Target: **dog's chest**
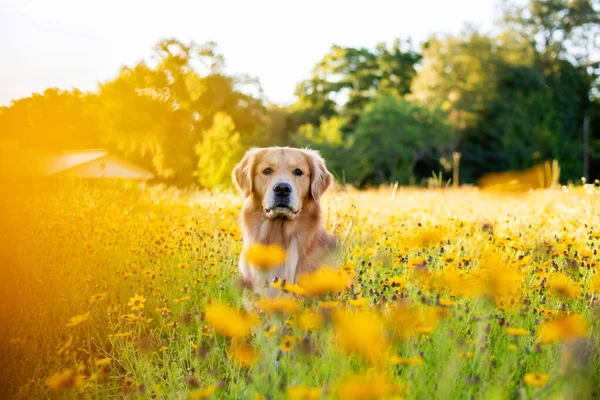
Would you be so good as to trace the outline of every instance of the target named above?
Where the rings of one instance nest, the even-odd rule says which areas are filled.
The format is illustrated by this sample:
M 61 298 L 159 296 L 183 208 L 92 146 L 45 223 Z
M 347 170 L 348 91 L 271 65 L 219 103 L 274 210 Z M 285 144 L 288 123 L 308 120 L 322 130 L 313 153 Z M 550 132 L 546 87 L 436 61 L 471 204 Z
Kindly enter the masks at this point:
M 260 225 L 255 239 L 264 244 L 277 244 L 286 249 L 289 245 L 291 235 L 289 224 L 283 219 L 275 219 L 273 220 L 266 220 Z

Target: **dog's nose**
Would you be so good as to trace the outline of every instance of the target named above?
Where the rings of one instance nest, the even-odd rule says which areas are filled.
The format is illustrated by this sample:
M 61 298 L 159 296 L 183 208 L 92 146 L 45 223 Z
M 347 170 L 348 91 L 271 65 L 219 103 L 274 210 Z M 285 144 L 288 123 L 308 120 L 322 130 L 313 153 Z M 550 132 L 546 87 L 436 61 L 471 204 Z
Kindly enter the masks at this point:
M 287 183 L 282 182 L 276 184 L 273 189 L 275 193 L 278 197 L 287 197 L 291 193 L 292 189 L 291 185 Z

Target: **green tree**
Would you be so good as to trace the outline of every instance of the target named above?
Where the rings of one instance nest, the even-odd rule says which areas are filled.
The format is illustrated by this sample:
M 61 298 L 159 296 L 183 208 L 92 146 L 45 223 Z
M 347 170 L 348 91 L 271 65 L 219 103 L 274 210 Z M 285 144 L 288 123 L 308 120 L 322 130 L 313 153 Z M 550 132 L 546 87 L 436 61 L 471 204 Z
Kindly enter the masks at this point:
M 347 162 L 347 175 L 350 181 L 362 186 L 370 182 L 375 184 L 391 182 L 410 183 L 414 177 L 414 170 L 416 163 L 429 156 L 438 156 L 452 143 L 453 135 L 451 126 L 446 122 L 445 115 L 438 110 L 431 111 L 426 107 L 391 94 L 382 94 L 366 107 L 360 117 L 353 139 L 352 152 L 355 156 Z
M 231 117 L 221 112 L 217 112 L 212 125 L 204 134 L 202 140 L 193 147 L 198 159 L 197 168 L 194 174 L 197 178 L 200 185 L 205 188 L 215 188 L 231 184 L 231 174 L 235 165 L 243 156 L 245 149 L 242 144 L 240 136 Z
M 0 107 L 0 139 L 17 141 L 23 148 L 53 149 L 57 150 L 74 149 L 79 149 L 102 146 L 98 127 L 98 119 L 94 107 L 94 95 L 76 90 L 66 91 L 53 88 L 45 90 L 43 94 L 36 94 L 13 101 L 9 107 Z
M 381 42 L 374 50 L 363 48 L 357 48 L 334 46 L 313 69 L 311 78 L 298 84 L 295 93 L 298 99 L 293 108 L 295 120 L 298 125 L 309 123 L 316 126 L 323 120 L 327 120 L 336 115 L 346 118 L 345 132 L 351 131 L 355 126 L 359 116 L 366 104 L 375 98 L 377 93 L 390 93 L 401 96 L 409 92 L 411 83 L 416 73 L 415 66 L 421 56 L 412 50 L 410 42 L 403 43 L 397 39 L 390 47 Z
M 159 42 L 155 48 L 155 66 L 142 61 L 133 67 L 123 68 L 117 78 L 102 84 L 98 95 L 103 124 L 102 129 L 106 141 L 119 151 L 128 156 L 139 157 L 151 163 L 158 176 L 173 183 L 186 184 L 193 182 L 198 160 L 193 145 L 202 141 L 202 135 L 212 126 L 216 113 L 225 113 L 231 118 L 241 136 L 251 138 L 259 127 L 267 123 L 267 116 L 261 100 L 242 91 L 242 87 L 257 87 L 256 81 L 243 77 L 228 76 L 223 73 L 224 61 L 222 56 L 216 53 L 214 42 L 201 45 L 191 43 L 187 44 L 172 39 Z

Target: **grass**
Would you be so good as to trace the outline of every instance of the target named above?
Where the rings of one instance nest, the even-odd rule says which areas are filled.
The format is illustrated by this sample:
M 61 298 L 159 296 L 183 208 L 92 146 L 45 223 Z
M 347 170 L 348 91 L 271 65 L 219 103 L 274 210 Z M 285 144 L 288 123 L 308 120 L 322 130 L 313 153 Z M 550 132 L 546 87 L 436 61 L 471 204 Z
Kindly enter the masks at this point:
M 312 297 L 285 295 L 294 298 L 299 310 L 291 313 L 268 313 L 258 309 L 256 301 L 240 286 L 237 262 L 242 243 L 237 223 L 241 202 L 237 194 L 184 191 L 156 186 L 72 183 L 59 186 L 39 183 L 23 188 L 11 187 L 0 203 L 2 260 L 0 302 L 0 384 L 9 398 L 104 398 L 111 397 L 272 399 L 287 398 L 455 398 L 501 399 L 592 398 L 600 396 L 599 314 L 599 231 L 594 187 L 515 194 L 485 193 L 470 188 L 425 190 L 406 189 L 359 192 L 351 190 L 327 192 L 323 200 L 326 227 L 338 237 L 340 274 L 353 280 L 345 291 Z M 223 335 L 206 313 L 211 304 L 227 304 L 257 316 L 251 334 L 232 339 Z M 307 309 L 323 322 L 308 330 L 300 321 Z M 582 320 L 552 323 L 563 315 L 580 316 Z M 131 299 L 137 295 L 146 300 L 137 304 Z M 235 353 L 242 344 L 247 353 Z M 516 336 L 508 328 L 521 328 Z M 233 317 L 221 323 L 235 324 Z

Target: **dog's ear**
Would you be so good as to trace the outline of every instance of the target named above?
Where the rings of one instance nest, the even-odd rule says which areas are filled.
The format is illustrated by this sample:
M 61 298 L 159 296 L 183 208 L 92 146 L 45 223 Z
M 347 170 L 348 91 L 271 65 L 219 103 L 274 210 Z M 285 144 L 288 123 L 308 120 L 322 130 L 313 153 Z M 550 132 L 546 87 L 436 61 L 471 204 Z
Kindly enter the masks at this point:
M 331 184 L 333 180 L 333 176 L 327 169 L 324 161 L 317 150 L 304 150 L 308 157 L 311 173 L 310 194 L 313 199 L 318 202 L 321 196 Z
M 253 191 L 253 180 L 254 166 L 258 160 L 259 155 L 265 150 L 261 148 L 252 148 L 247 151 L 240 162 L 235 166 L 232 175 L 232 179 L 236 186 L 242 193 L 245 198 L 251 195 Z

